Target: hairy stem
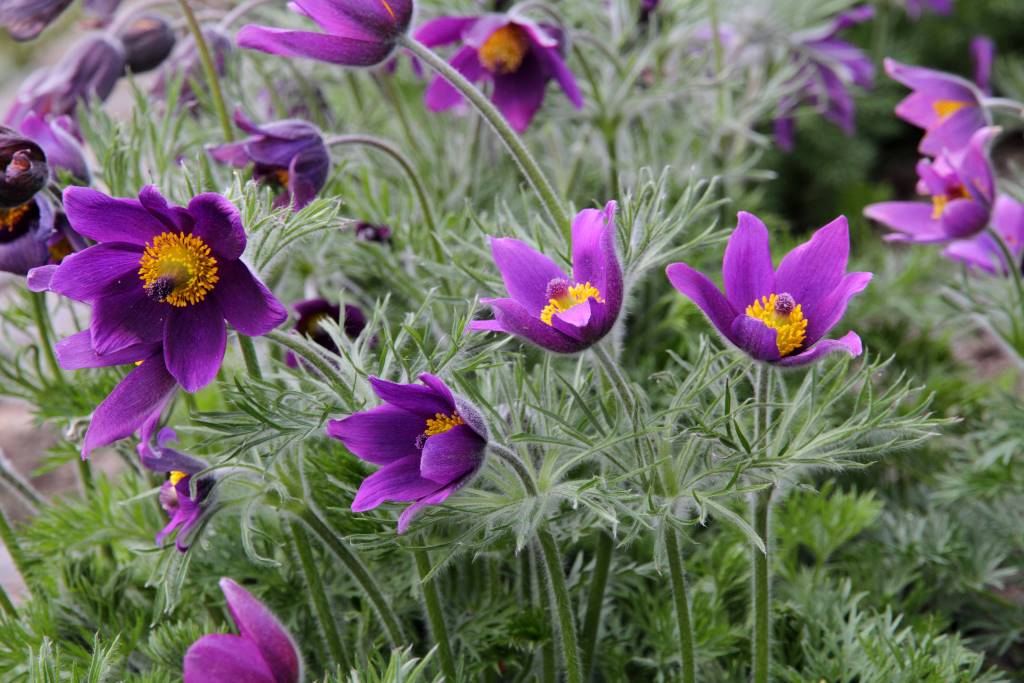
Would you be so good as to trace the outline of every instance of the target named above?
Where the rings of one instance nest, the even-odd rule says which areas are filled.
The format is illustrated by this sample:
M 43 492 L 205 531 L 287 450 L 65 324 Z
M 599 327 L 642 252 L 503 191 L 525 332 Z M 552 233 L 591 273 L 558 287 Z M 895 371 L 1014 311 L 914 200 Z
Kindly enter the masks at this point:
M 225 142 L 231 142 L 234 138 L 232 123 L 226 107 L 220 82 L 210 50 L 195 15 L 190 7 L 189 0 L 178 0 L 181 8 L 196 45 L 206 80 L 211 93 L 211 98 L 223 131 Z
M 753 644 L 752 679 L 754 683 L 768 683 L 770 670 L 770 640 L 771 636 L 770 607 L 770 507 L 773 488 L 769 487 L 756 493 L 752 505 L 753 527 L 764 543 L 764 553 L 757 547 L 752 548 L 753 582 Z M 770 405 L 772 374 L 771 368 L 765 364 L 758 364 L 755 386 L 755 438 L 760 442 L 767 443 L 767 433 L 770 416 Z M 769 454 L 765 451 L 761 457 L 767 458 Z
M 527 466 L 515 452 L 508 448 L 496 443 L 492 442 L 488 444 L 488 448 L 497 455 L 504 461 L 511 466 L 520 479 L 527 494 L 532 497 L 536 497 L 539 492 L 535 481 L 532 474 Z
M 554 602 L 557 619 L 557 624 L 553 624 L 553 630 L 559 631 L 566 674 L 568 683 L 582 683 L 583 678 L 576 633 L 574 615 L 565 579 L 562 560 L 556 543 L 549 530 L 543 526 L 536 531 L 541 548 L 546 569 L 550 592 Z
M 254 343 L 251 337 L 238 333 L 237 335 L 238 341 L 244 360 L 247 372 L 254 379 L 262 381 L 263 377 Z
M 42 350 L 50 370 L 56 382 L 63 382 L 63 375 L 52 346 L 50 335 L 49 319 L 44 292 L 31 292 L 31 296 L 34 320 L 36 325 Z
M 299 521 L 291 519 L 290 526 L 303 574 L 311 596 L 318 623 L 328 650 L 335 664 L 343 670 L 349 670 L 352 664 L 342 645 L 330 603 L 314 559 L 307 531 Z
M 696 683 L 696 672 L 694 648 L 694 635 L 691 621 L 688 601 L 687 588 L 677 533 L 670 525 L 665 528 L 665 540 L 671 578 L 679 636 L 680 653 L 682 665 L 682 683 Z
M 451 647 L 439 593 L 435 579 L 429 576 L 431 569 L 430 557 L 427 550 L 416 548 L 413 552 L 417 569 L 432 636 L 437 646 L 442 670 L 447 681 L 457 681 L 457 671 Z
M 4 452 L 0 449 L 0 479 L 5 483 L 26 503 L 35 510 L 45 504 L 43 497 L 15 468 Z
M 590 679 L 593 668 L 593 658 L 598 634 L 600 627 L 605 594 L 613 552 L 614 542 L 611 536 L 605 531 L 598 531 L 597 545 L 593 571 L 591 575 L 587 606 L 581 636 L 581 655 L 583 671 L 585 679 Z

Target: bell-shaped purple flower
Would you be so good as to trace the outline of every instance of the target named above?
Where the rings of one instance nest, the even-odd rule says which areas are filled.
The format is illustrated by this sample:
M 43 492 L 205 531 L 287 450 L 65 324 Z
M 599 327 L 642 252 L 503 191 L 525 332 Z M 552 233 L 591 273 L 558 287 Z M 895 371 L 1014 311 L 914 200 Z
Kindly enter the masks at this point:
M 514 14 L 489 14 L 481 16 L 445 16 L 427 22 L 416 30 L 415 37 L 429 47 L 459 42 L 461 46 L 450 61 L 451 65 L 472 82 L 488 81 L 493 83 L 492 100 L 514 129 L 520 132 L 525 131 L 542 104 L 549 81 L 555 80 L 576 108 L 583 107 L 583 100 L 573 75 L 562 57 L 564 45 L 559 31 Z M 441 111 L 463 106 L 464 100 L 462 94 L 438 75 L 430 84 L 425 94 L 425 104 L 431 111 Z
M 908 15 L 915 21 L 928 11 L 941 15 L 948 15 L 952 13 L 953 7 L 953 0 L 905 0 L 905 8 Z
M 970 268 L 993 274 L 1010 275 L 1002 250 L 993 236 L 986 231 L 980 233 L 969 239 L 957 240 L 949 243 L 942 252 L 943 256 L 951 260 L 962 263 Z M 1024 205 L 1008 196 L 1002 195 L 996 198 L 992 209 L 991 228 L 998 233 L 1013 258 L 1013 264 L 1020 271 L 1024 254 Z
M 312 20 L 323 29 L 323 33 L 247 25 L 240 30 L 237 36 L 239 46 L 287 57 L 303 57 L 336 64 L 365 67 L 379 64 L 387 60 L 400 37 L 407 31 L 413 12 L 413 0 L 294 0 L 289 7 Z
M 177 43 L 173 51 L 164 64 L 152 88 L 152 93 L 160 97 L 166 97 L 168 85 L 176 79 L 182 79 L 178 97 L 182 106 L 191 108 L 197 104 L 197 97 L 191 86 L 192 81 L 202 81 L 203 77 L 200 57 L 194 38 L 190 35 Z M 202 27 L 202 34 L 211 54 L 217 74 L 222 76 L 225 72 L 228 55 L 235 49 L 231 37 L 218 27 L 212 25 Z
M 41 145 L 10 128 L 0 125 L 0 209 L 13 209 L 25 204 L 47 185 L 49 177 L 47 157 Z
M 71 186 L 64 191 L 64 208 L 75 231 L 99 243 L 68 257 L 53 271 L 49 286 L 52 291 L 93 305 L 89 340 L 99 357 L 140 345 L 159 345 L 168 372 L 186 391 L 196 392 L 213 380 L 221 364 L 226 346 L 226 319 L 241 335 L 260 336 L 281 324 L 287 315 L 283 306 L 240 259 L 247 241 L 237 208 L 224 197 L 214 193 L 197 194 L 186 207 L 170 206 L 154 186 L 145 186 L 137 199 L 115 199 L 95 190 Z
M 35 38 L 64 12 L 71 4 L 73 0 L 4 0 L 0 5 L 0 27 L 6 29 L 11 38 L 17 41 L 27 41 Z
M 492 308 L 495 320 L 471 322 L 467 330 L 513 334 L 555 353 L 574 353 L 584 350 L 604 337 L 615 325 L 622 303 L 624 286 L 622 272 L 616 253 L 615 222 L 616 202 L 610 201 L 603 210 L 587 209 L 577 214 L 572 225 L 572 276 L 568 275 L 549 258 L 520 241 L 512 238 L 491 238 L 494 260 L 502 275 L 509 297 L 480 300 Z
M 302 678 L 302 662 L 297 648 L 291 637 L 275 616 L 259 601 L 230 578 L 222 578 L 219 584 L 232 617 L 239 631 L 239 635 L 225 634 L 211 634 L 203 636 L 190 646 L 184 657 L 184 683 L 298 683 Z
M 319 129 L 310 123 L 296 119 L 277 121 L 258 126 L 238 110 L 234 116 L 236 124 L 251 135 L 244 140 L 210 147 L 208 151 L 215 160 L 241 168 L 253 163 L 253 179 L 278 187 L 281 191 L 273 202 L 275 207 L 292 206 L 297 211 L 309 204 L 326 183 L 330 170 L 330 155 Z
M 300 302 L 294 306 L 298 319 L 295 326 L 296 331 L 309 338 L 320 346 L 334 354 L 338 354 L 339 350 L 332 337 L 320 324 L 327 319 L 335 323 L 341 323 L 341 307 L 322 298 L 315 298 Z M 360 308 L 351 304 L 346 304 L 343 331 L 351 339 L 356 339 L 366 327 L 366 316 Z M 290 350 L 286 356 L 286 363 L 291 367 L 298 367 L 298 360 Z
M 136 74 L 150 71 L 156 68 L 168 58 L 176 44 L 175 32 L 169 23 L 158 14 L 145 14 L 135 19 L 116 34 L 125 48 L 127 69 Z
M 158 500 L 170 519 L 167 525 L 156 535 L 155 542 L 160 546 L 168 535 L 176 531 L 175 545 L 181 553 L 188 549 L 192 531 L 197 527 L 212 501 L 210 496 L 215 484 L 215 475 L 211 474 L 200 477 L 195 482 L 195 494 L 192 493 L 192 478 L 209 467 L 206 462 L 183 453 L 167 445 L 178 440 L 173 429 L 165 428 L 159 431 L 153 445 L 148 433 L 144 433 L 142 441 L 137 448 L 141 463 L 148 470 L 169 475 L 161 486 Z
M 989 222 L 994 199 L 995 187 L 992 170 L 985 154 L 986 143 L 1000 130 L 993 126 L 976 131 L 967 147 L 956 152 L 945 152 L 933 161 L 925 159 L 918 162 L 918 192 L 931 198 L 929 203 L 900 201 L 876 203 L 865 208 L 864 215 L 896 231 L 886 236 L 886 240 L 922 243 L 944 242 L 970 237 L 985 229 Z
M 25 276 L 33 268 L 47 264 L 50 258 L 48 246 L 55 233 L 55 214 L 50 202 L 41 192 L 25 203 L 12 208 L 0 208 L 0 271 Z
M 740 211 L 737 226 L 730 238 L 723 259 L 724 295 L 706 276 L 683 263 L 670 264 L 667 269 L 668 278 L 674 287 L 698 305 L 721 335 L 755 359 L 780 366 L 801 366 L 837 350 L 857 357 L 862 351 L 861 339 L 852 331 L 838 340 L 822 339 L 841 319 L 851 298 L 865 288 L 873 276 L 866 272 L 846 273 L 849 250 L 849 235 L 846 217 L 839 217 L 814 233 L 811 239 L 793 250 L 783 258 L 777 269 L 773 268 L 768 232 L 764 224 L 754 215 Z
M 22 132 L 38 143 L 45 153 L 52 178 L 56 180 L 60 169 L 67 171 L 75 180 L 83 184 L 90 184 L 91 174 L 82 145 L 75 136 L 75 122 L 68 116 L 46 117 L 35 114 L 30 114 L 22 120 L 20 127 Z
M 487 427 L 478 410 L 460 397 L 455 397 L 444 382 L 429 373 L 419 376 L 423 384 L 397 384 L 374 377 L 369 378 L 372 388 L 386 404 L 339 420 L 328 421 L 327 435 L 342 441 L 355 456 L 382 467 L 363 481 L 352 504 L 352 510 L 358 512 L 372 509 L 387 501 L 412 502 L 399 517 L 398 532 L 403 534 L 414 516 L 425 506 L 441 503 L 470 480 L 483 463 L 488 437 Z
M 899 118 L 924 130 L 925 134 L 918 148 L 921 153 L 930 156 L 937 156 L 945 150 L 955 152 L 967 146 L 973 134 L 988 124 L 985 111 L 981 104 L 982 94 L 974 84 L 967 80 L 954 75 L 929 69 L 905 65 L 887 58 L 884 63 L 887 74 L 895 80 L 912 89 L 912 93 L 897 105 L 895 112 Z

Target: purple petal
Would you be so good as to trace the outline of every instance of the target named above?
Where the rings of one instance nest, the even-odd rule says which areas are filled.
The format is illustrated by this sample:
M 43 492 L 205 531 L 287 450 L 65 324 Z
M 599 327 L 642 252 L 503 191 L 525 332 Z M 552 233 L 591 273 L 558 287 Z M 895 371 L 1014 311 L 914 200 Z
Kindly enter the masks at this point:
M 991 76 L 993 63 L 995 55 L 995 45 L 990 37 L 979 35 L 972 39 L 970 45 L 970 52 L 972 57 L 974 69 L 974 83 L 986 94 L 991 94 Z
M 882 202 L 867 206 L 864 211 L 865 216 L 897 231 L 903 234 L 907 237 L 899 236 L 899 240 L 907 240 L 917 242 L 937 242 L 948 239 L 940 221 L 933 218 L 933 206 L 922 202 Z
M 164 226 L 135 199 L 116 199 L 89 188 L 71 186 L 65 189 L 63 196 L 64 208 L 71 226 L 81 235 L 100 242 L 125 242 L 136 245 L 143 246 L 154 237 L 165 232 Z
M 103 355 L 98 355 L 93 347 L 90 330 L 84 330 L 61 340 L 54 347 L 57 358 L 62 368 L 70 370 L 133 364 L 150 357 L 159 352 L 160 348 L 160 343 L 137 344 Z
M 399 517 L 397 528 L 397 533 L 402 534 L 407 530 L 413 518 L 425 507 L 429 505 L 435 505 L 444 502 L 448 497 L 462 486 L 465 482 L 463 479 L 442 488 L 422 498 L 406 508 Z
M 443 111 L 461 105 L 464 101 L 463 95 L 443 78 L 437 75 L 432 81 L 428 87 L 424 96 L 425 106 L 432 111 Z M 471 82 L 479 81 L 487 72 L 479 60 L 477 50 L 471 47 L 464 47 L 457 51 L 450 61 L 451 65 Z
M 739 314 L 720 291 L 705 275 L 683 263 L 675 263 L 667 266 L 666 273 L 671 284 L 680 292 L 692 300 L 704 313 L 715 328 L 728 339 L 738 345 L 732 334 L 732 324 Z
M 438 413 L 446 415 L 451 414 L 455 409 L 455 405 L 450 393 L 446 396 L 435 391 L 432 387 L 415 384 L 402 384 L 392 382 L 371 376 L 369 381 L 375 393 L 385 402 L 423 419 L 432 418 Z M 421 432 L 425 427 L 425 422 L 421 427 Z
M 194 222 L 192 217 L 185 208 L 178 206 L 171 206 L 155 185 L 145 185 L 139 192 L 139 203 L 170 232 L 188 233 L 192 230 Z
M 275 616 L 259 601 L 248 592 L 229 578 L 222 578 L 219 583 L 229 609 L 242 637 L 255 644 L 263 659 L 271 670 L 277 683 L 297 683 L 301 678 L 301 667 L 296 648 L 289 635 Z
M 248 141 L 241 141 L 243 142 L 229 143 L 218 145 L 214 145 L 207 147 L 207 151 L 213 159 L 221 163 L 227 164 L 238 168 L 242 168 L 248 165 L 251 161 L 247 149 Z
M 53 277 L 59 265 L 44 265 L 30 270 L 27 275 L 26 282 L 27 287 L 30 291 L 37 292 L 49 291 L 51 286 Z
M 548 80 L 548 77 L 539 59 L 530 51 L 516 72 L 494 76 L 495 87 L 492 96 L 492 101 L 513 128 L 520 133 L 524 132 L 543 103 Z
M 203 240 L 219 258 L 232 260 L 239 258 L 246 247 L 246 236 L 237 207 L 220 194 L 212 193 L 205 193 L 195 196 L 189 203 L 188 210 L 195 222 L 192 232 Z
M 762 297 L 775 292 L 775 274 L 771 257 L 768 231 L 763 222 L 755 216 L 746 212 L 739 212 L 737 226 L 730 237 L 723 259 L 723 281 L 728 300 L 734 310 L 741 311 Z
M 990 216 L 989 208 L 979 202 L 967 199 L 958 199 L 948 203 L 943 210 L 941 217 L 941 223 L 947 236 L 960 239 L 972 236 L 983 230 L 988 224 Z
M 374 33 L 365 26 L 354 20 L 352 14 L 346 12 L 346 3 L 335 0 L 293 0 L 294 8 L 317 23 L 326 31 L 332 34 L 361 39 L 367 41 L 376 40 Z
M 539 47 L 535 50 L 535 54 L 542 64 L 550 77 L 554 78 L 573 105 L 578 109 L 582 108 L 584 104 L 583 98 L 578 86 L 574 75 L 565 62 L 556 47 L 548 48 Z
M 94 245 L 82 251 L 66 256 L 54 273 L 50 283 L 51 290 L 77 301 L 91 303 L 110 289 L 141 288 L 141 281 L 138 274 L 142 252 L 139 246 L 122 242 L 108 242 Z
M 863 350 L 861 339 L 856 333 L 851 331 L 838 340 L 829 339 L 820 341 L 808 349 L 798 354 L 784 357 L 776 362 L 777 366 L 792 367 L 805 365 L 833 352 L 844 352 L 853 357 L 859 356 Z
M 772 361 L 779 359 L 779 353 L 776 341 L 778 336 L 776 330 L 770 328 L 761 321 L 744 314 L 735 318 L 731 327 L 732 337 L 740 348 L 757 360 Z
M 484 443 L 476 433 L 466 425 L 459 425 L 445 432 L 427 437 L 420 460 L 420 476 L 442 485 L 446 485 L 458 480 L 478 467 L 483 459 Z
M 226 347 L 226 326 L 219 307 L 210 299 L 184 307 L 172 307 L 167 319 L 164 337 L 164 356 L 167 369 L 186 391 L 193 393 L 206 386 L 215 378 L 223 360 Z
M 509 298 L 481 300 L 491 307 L 496 320 L 507 333 L 515 335 L 550 351 L 568 354 L 577 353 L 590 345 L 568 336 L 541 321 L 538 314 L 532 314 L 517 301 Z
M 850 299 L 855 295 L 864 290 L 873 277 L 872 273 L 864 272 L 847 273 L 833 292 L 814 310 L 814 317 L 807 317 L 808 323 L 805 331 L 804 348 L 812 345 L 822 337 L 837 324 L 844 314 Z
M 477 22 L 478 17 L 468 16 L 443 16 L 428 21 L 419 26 L 414 33 L 415 38 L 428 47 L 433 47 L 448 44 L 460 40 L 464 31 Z
M 972 197 L 987 204 L 992 202 L 994 198 L 995 188 L 992 169 L 988 159 L 987 148 L 991 140 L 1002 130 L 998 127 L 991 126 L 975 131 L 957 164 L 954 160 L 957 175 Z
M 239 46 L 285 57 L 303 57 L 340 65 L 357 66 L 372 66 L 385 60 L 394 46 L 388 42 L 362 39 L 302 31 L 296 31 L 251 25 L 247 25 L 240 30 L 237 36 Z
M 283 305 L 249 270 L 245 264 L 237 260 L 219 261 L 218 265 L 220 278 L 211 293 L 218 305 L 225 319 L 239 332 L 248 336 L 261 336 L 281 325 L 287 318 L 287 311 Z
M 421 373 L 419 376 L 420 381 L 422 382 L 435 392 L 447 405 L 455 406 L 456 402 L 455 397 L 445 382 L 435 375 L 428 373 Z
M 227 681 L 236 681 L 240 683 L 278 683 L 256 645 L 248 640 L 239 636 L 227 634 L 210 634 L 202 637 L 190 646 L 185 655 L 183 663 L 184 673 L 183 683 L 223 683 Z
M 160 447 L 156 449 L 146 449 L 140 450 L 140 458 L 144 467 L 154 472 L 165 473 L 175 471 L 183 472 L 189 475 L 194 475 L 208 468 L 208 464 L 204 461 L 171 448 Z M 189 491 L 187 483 L 185 489 L 186 496 Z
M 362 483 L 351 506 L 353 512 L 360 512 L 375 508 L 386 501 L 411 502 L 435 492 L 440 487 L 437 483 L 422 477 L 419 470 L 420 458 L 418 454 L 388 464 L 366 478 Z
M 93 343 L 97 352 L 102 355 L 139 343 L 158 342 L 163 339 L 163 329 L 171 306 L 153 301 L 147 296 L 140 282 L 129 285 L 123 290 L 110 291 L 95 300 L 91 325 Z
M 966 146 L 975 132 L 986 126 L 985 114 L 979 106 L 966 106 L 951 115 L 940 123 L 927 131 L 919 146 L 919 152 L 931 156 L 936 156 L 947 150 L 954 151 L 959 150 Z
M 609 302 L 609 306 L 617 310 L 621 302 L 623 285 L 621 268 L 616 254 L 615 223 L 616 202 L 610 200 L 603 210 L 587 209 L 579 212 L 574 219 L 572 225 L 572 246 L 573 278 L 578 283 L 589 282 L 598 289 L 605 300 L 613 299 L 615 303 Z
M 776 288 L 779 293 L 789 293 L 803 309 L 805 315 L 809 318 L 813 315 L 818 304 L 837 287 L 845 273 L 849 251 L 849 232 L 846 218 L 842 215 L 813 234 L 810 240 L 795 248 L 782 259 L 776 272 Z
M 326 430 L 328 436 L 340 440 L 348 450 L 363 460 L 379 465 L 386 465 L 403 458 L 418 456 L 420 451 L 416 446 L 418 437 L 423 434 L 426 427 L 424 419 L 392 405 L 384 405 L 356 414 L 340 420 L 329 420 Z
M 548 304 L 547 286 L 554 279 L 568 280 L 567 276 L 551 259 L 518 240 L 511 238 L 491 238 L 491 244 L 493 257 L 496 265 L 501 273 L 509 295 L 530 313 L 538 317 L 542 311 Z

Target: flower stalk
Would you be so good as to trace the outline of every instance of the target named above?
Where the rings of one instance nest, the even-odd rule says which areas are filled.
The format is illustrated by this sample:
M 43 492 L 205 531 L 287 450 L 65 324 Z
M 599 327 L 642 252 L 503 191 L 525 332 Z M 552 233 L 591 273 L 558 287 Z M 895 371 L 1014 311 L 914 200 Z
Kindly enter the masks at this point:
M 555 540 L 545 525 L 537 529 L 537 537 L 541 547 L 550 591 L 554 601 L 557 623 L 553 624 L 553 631 L 559 632 L 566 675 L 567 683 L 582 683 L 583 679 L 574 615 L 565 579 L 562 559 Z
M 49 319 L 44 292 L 32 292 L 31 296 L 34 320 L 38 331 L 40 343 L 49 368 L 57 382 L 63 382 L 63 375 L 54 352 L 50 337 Z
M 757 546 L 752 548 L 753 580 L 753 607 L 754 617 L 752 677 L 753 683 L 768 683 L 770 668 L 770 639 L 771 635 L 770 606 L 770 509 L 773 487 L 770 486 L 755 493 L 752 505 L 753 528 L 765 545 L 763 553 Z M 770 412 L 771 387 L 773 376 L 771 368 L 765 364 L 759 364 L 755 381 L 755 438 L 766 443 Z M 767 459 L 768 453 L 764 451 L 763 458 Z
M 191 8 L 188 0 L 178 0 L 191 34 L 196 44 L 200 60 L 211 94 L 211 98 L 223 131 L 225 141 L 230 142 L 235 139 L 230 116 L 224 100 L 223 92 L 212 56 L 207 43 L 194 13 Z
M 696 683 L 696 674 L 694 636 L 690 615 L 686 581 L 683 569 L 678 537 L 676 530 L 670 526 L 665 527 L 665 541 L 679 633 L 680 652 L 682 665 L 682 683 Z
M 447 681 L 457 681 L 457 671 L 449 638 L 436 580 L 430 576 L 431 564 L 428 551 L 422 548 L 417 548 L 412 550 L 420 582 L 420 586 L 425 604 L 432 637 L 437 645 L 442 671 Z
M 609 533 L 601 530 L 597 536 L 597 544 L 594 562 L 594 568 L 591 576 L 588 600 L 581 636 L 581 656 L 583 671 L 585 679 L 589 679 L 593 669 L 593 661 L 597 638 L 600 627 L 605 593 L 609 575 L 614 546 L 614 541 Z
M 539 493 L 537 486 L 532 474 L 526 465 L 518 455 L 510 449 L 494 442 L 489 442 L 488 448 L 510 466 L 514 470 L 521 481 L 524 489 L 528 496 L 532 497 L 536 497 Z
M 298 557 L 302 568 L 302 572 L 311 596 L 318 623 L 328 650 L 335 664 L 345 671 L 353 665 L 343 648 L 331 607 L 313 556 L 308 534 L 300 522 L 292 518 L 290 526 Z
M 243 356 L 247 372 L 254 380 L 262 380 L 263 376 L 254 342 L 251 337 L 239 333 L 237 334 L 239 346 Z

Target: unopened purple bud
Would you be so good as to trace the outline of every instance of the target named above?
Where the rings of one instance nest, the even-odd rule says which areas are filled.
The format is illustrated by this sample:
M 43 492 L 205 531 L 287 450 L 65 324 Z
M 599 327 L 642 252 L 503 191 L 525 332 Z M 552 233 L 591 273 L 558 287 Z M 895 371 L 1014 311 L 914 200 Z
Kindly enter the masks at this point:
M 355 232 L 356 238 L 365 241 L 369 241 L 383 243 L 390 243 L 391 239 L 391 228 L 383 224 L 374 224 L 363 222 L 359 222 L 355 227 Z
M 775 306 L 775 312 L 780 315 L 789 315 L 794 310 L 796 303 L 793 297 L 788 293 L 782 293 L 777 296 Z
M 169 23 L 159 16 L 149 14 L 138 18 L 117 34 L 124 45 L 127 67 L 133 73 L 141 73 L 149 71 L 162 64 L 174 48 L 176 41 L 175 34 Z
M 11 129 L 0 126 L 0 207 L 10 208 L 21 205 L 30 200 L 34 195 L 45 187 L 49 177 L 49 170 L 44 152 L 38 144 Z

